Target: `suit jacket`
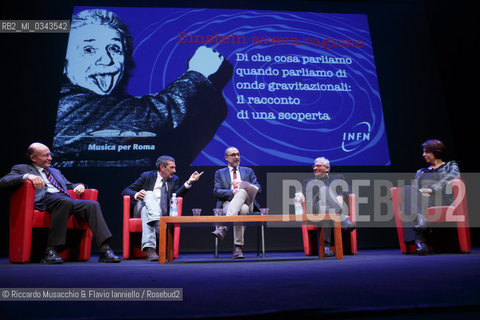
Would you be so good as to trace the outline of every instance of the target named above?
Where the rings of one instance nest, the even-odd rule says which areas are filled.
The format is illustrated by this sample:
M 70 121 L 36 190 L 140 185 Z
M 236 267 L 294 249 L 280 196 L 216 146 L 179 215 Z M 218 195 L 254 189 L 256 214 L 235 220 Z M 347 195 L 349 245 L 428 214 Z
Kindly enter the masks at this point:
M 36 175 L 41 177 L 40 173 L 34 165 L 23 164 L 19 164 L 12 167 L 11 171 L 6 175 L 0 179 L 0 187 L 15 188 L 15 189 L 21 186 L 24 181 L 23 177 L 26 173 Z M 55 179 L 64 190 L 70 190 L 75 188 L 79 184 L 74 184 L 67 180 L 59 170 L 51 167 L 48 167 L 50 172 Z M 41 209 L 41 204 L 38 203 L 44 197 L 47 188 L 46 185 L 40 190 L 35 189 L 35 206 Z
M 230 174 L 229 167 L 225 167 L 216 171 L 214 181 L 214 194 L 217 199 L 216 208 L 222 208 L 225 201 L 231 201 L 233 197 L 233 191 L 231 188 L 231 179 Z M 254 185 L 258 188 L 257 194 L 261 192 L 261 187 L 258 182 L 256 176 L 251 168 L 238 166 L 238 169 L 240 173 L 241 180 L 248 182 Z M 254 198 L 254 211 L 260 211 L 260 206 Z
M 346 180 L 343 174 L 333 174 L 329 173 L 329 174 L 319 179 L 317 179 L 326 185 L 324 186 L 330 186 L 333 182 L 337 180 L 341 180 L 346 182 Z M 350 189 L 351 189 L 349 185 L 347 183 L 347 190 L 343 190 L 342 194 L 340 195 L 346 196 L 348 199 L 348 195 L 351 193 Z M 308 183 L 309 182 L 316 179 L 317 178 L 312 178 L 314 179 L 308 179 L 304 180 L 303 185 L 303 191 L 305 194 L 306 190 L 306 187 Z
M 347 182 L 343 174 L 334 174 L 329 173 L 329 174 L 324 176 L 318 180 L 324 184 L 325 186 L 330 187 L 333 181 L 340 180 Z M 319 189 L 314 187 L 312 191 L 312 199 L 306 199 L 307 201 L 311 201 L 313 206 L 312 209 L 315 214 L 319 213 L 319 205 L 318 203 L 320 199 Z M 342 195 L 344 203 L 348 204 L 350 191 L 350 187 L 347 183 L 347 190 L 342 190 L 342 193 L 335 195 Z M 333 201 L 327 197 L 327 205 L 337 209 L 335 210 L 340 210 L 341 208 L 337 206 L 336 201 Z M 303 186 L 303 191 L 306 197 L 306 187 L 309 182 L 313 180 L 317 180 L 317 177 L 312 179 L 308 179 L 304 181 Z M 338 190 L 332 190 L 335 192 Z
M 143 172 L 137 180 L 123 190 L 122 195 L 129 195 L 132 201 L 136 201 L 134 197 L 136 193 L 143 189 L 147 191 L 153 191 L 157 179 L 158 171 L 156 170 L 151 171 Z M 178 176 L 174 175 L 172 178 L 167 180 L 167 199 L 170 199 L 173 193 L 177 193 L 177 197 L 183 197 L 187 193 L 189 189 L 185 187 L 183 183 L 180 183 L 180 180 Z M 167 204 L 169 211 L 169 200 Z

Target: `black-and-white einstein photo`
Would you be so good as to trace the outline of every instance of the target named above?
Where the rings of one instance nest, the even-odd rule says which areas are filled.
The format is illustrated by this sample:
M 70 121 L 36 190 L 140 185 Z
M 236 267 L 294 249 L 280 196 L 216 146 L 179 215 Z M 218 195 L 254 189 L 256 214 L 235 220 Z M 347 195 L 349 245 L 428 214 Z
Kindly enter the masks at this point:
M 133 41 L 127 25 L 113 12 L 101 9 L 83 10 L 74 15 L 72 19 L 64 70 L 64 77 L 60 95 L 53 145 L 57 167 L 101 167 L 150 166 L 158 154 L 175 154 L 182 164 L 190 164 L 213 137 L 216 131 L 227 115 L 227 106 L 221 91 L 231 78 L 233 67 L 219 52 L 205 46 L 200 46 L 193 49 L 184 66 L 175 66 L 179 71 L 179 77 L 160 92 L 137 96 L 129 95 L 125 89 L 135 65 L 132 57 Z

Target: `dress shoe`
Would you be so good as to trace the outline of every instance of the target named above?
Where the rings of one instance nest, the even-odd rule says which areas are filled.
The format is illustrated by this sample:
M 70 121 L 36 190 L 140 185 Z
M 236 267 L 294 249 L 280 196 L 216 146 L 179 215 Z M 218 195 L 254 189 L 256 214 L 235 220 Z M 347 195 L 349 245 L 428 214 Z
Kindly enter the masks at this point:
M 326 244 L 324 248 L 325 257 L 331 257 L 335 256 L 334 252 L 330 249 L 330 245 L 327 246 Z
M 223 240 L 226 234 L 227 230 L 225 227 L 218 227 L 211 233 L 215 236 L 220 240 Z
M 100 263 L 117 263 L 121 262 L 121 259 L 117 256 L 115 255 L 111 249 L 107 249 L 103 251 L 100 254 L 98 261 Z
M 146 254 L 147 255 L 146 260 L 149 261 L 158 261 L 159 259 L 158 253 L 157 255 L 155 248 L 148 247 L 144 249 L 144 251 Z
M 41 263 L 44 264 L 59 264 L 64 262 L 64 260 L 59 256 L 58 255 L 55 249 L 50 249 L 46 251 L 44 256 L 41 260 Z
M 415 240 L 415 244 L 417 248 L 416 253 L 419 255 L 426 255 L 430 254 L 430 252 L 428 246 L 421 240 Z
M 233 259 L 243 259 L 244 257 L 242 249 L 240 246 L 235 246 L 235 248 L 233 252 Z
M 348 233 L 353 231 L 357 228 L 356 224 L 348 219 L 346 219 L 341 222 L 341 223 L 345 231 L 346 232 Z

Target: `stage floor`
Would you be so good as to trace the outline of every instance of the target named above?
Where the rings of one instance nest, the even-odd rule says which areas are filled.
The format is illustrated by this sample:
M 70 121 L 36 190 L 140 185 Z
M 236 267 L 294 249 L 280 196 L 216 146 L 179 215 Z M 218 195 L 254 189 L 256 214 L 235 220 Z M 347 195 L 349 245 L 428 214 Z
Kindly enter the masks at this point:
M 408 318 L 449 319 L 456 317 L 464 319 L 477 319 L 480 314 L 480 248 L 475 248 L 471 254 L 439 254 L 427 256 L 402 255 L 398 249 L 359 250 L 357 256 L 345 255 L 343 261 L 332 258 L 305 257 L 302 252 L 267 252 L 267 258 L 256 257 L 256 253 L 247 252 L 244 260 L 233 260 L 230 253 L 220 253 L 219 259 L 215 259 L 212 253 L 199 253 L 181 254 L 175 262 L 164 265 L 142 260 L 127 260 L 117 264 L 97 264 L 98 257 L 93 255 L 89 262 L 66 262 L 60 265 L 22 264 L 10 264 L 7 257 L 0 258 L 0 288 L 20 288 L 183 288 L 183 301 L 93 301 L 48 301 L 20 302 L 0 301 L 0 313 L 3 318 L 28 318 L 45 319 L 68 318 L 103 319 L 129 319 L 212 318 L 219 317 L 269 319 L 353 318 L 398 319 Z

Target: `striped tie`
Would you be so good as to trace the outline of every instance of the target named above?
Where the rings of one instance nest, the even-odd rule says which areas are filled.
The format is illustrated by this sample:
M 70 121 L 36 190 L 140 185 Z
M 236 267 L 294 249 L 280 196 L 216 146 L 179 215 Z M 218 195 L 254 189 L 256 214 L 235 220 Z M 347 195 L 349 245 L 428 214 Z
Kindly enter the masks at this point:
M 51 184 L 61 192 L 69 196 L 68 191 L 62 188 L 52 175 L 47 168 L 43 168 L 45 169 L 43 170 L 47 178 Z
M 167 201 L 168 195 L 166 186 L 167 184 L 167 180 L 163 179 L 162 180 L 163 183 L 161 189 L 160 201 L 161 215 L 164 216 L 168 216 L 167 207 L 168 206 Z

